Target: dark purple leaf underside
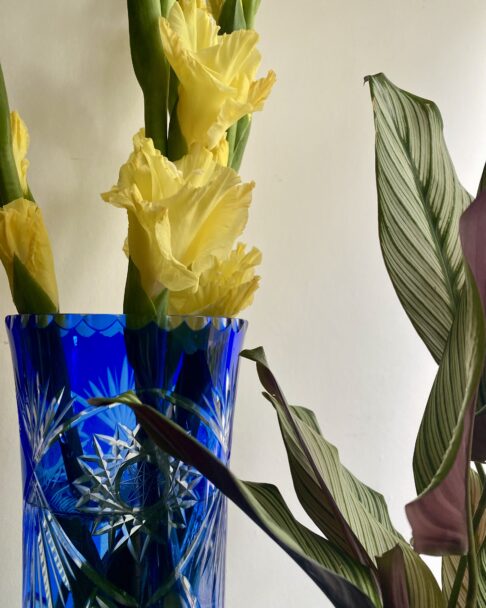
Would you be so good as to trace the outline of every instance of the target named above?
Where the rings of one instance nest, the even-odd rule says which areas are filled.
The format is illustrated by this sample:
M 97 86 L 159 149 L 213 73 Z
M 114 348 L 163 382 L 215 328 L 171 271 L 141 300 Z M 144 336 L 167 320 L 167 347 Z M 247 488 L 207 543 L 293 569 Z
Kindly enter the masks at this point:
M 467 529 L 466 489 L 467 485 L 466 475 L 469 468 L 469 445 L 471 437 L 472 418 L 474 414 L 474 404 L 471 405 L 465 415 L 463 432 L 461 442 L 453 465 L 441 483 L 430 491 L 405 506 L 405 510 L 413 531 L 413 546 L 417 552 L 432 555 L 460 554 L 466 552 L 468 548 Z
M 401 549 L 398 545 L 377 559 L 378 573 L 378 577 L 380 581 L 383 598 L 383 604 L 385 608 L 409 608 L 410 605 L 407 586 L 407 582 L 404 557 Z
M 479 292 L 484 311 L 486 316 L 486 192 L 482 192 L 463 214 L 460 221 L 460 233 L 463 252 L 473 275 Z M 481 415 L 476 417 L 473 436 L 472 455 L 473 460 L 486 461 L 486 416 Z M 485 374 L 483 373 L 483 386 L 485 383 Z M 481 408 L 485 403 L 479 402 Z

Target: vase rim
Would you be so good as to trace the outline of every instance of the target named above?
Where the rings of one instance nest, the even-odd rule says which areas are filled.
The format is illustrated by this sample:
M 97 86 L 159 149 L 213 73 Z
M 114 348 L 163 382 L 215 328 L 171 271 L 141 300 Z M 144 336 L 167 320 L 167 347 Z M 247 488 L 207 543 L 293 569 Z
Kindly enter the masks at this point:
M 115 324 L 125 329 L 128 315 L 107 313 L 80 313 L 32 314 L 7 314 L 5 321 L 7 328 L 12 328 L 15 324 L 27 325 L 44 328 L 54 323 L 64 330 L 74 329 L 80 325 L 85 324 L 96 330 L 103 330 Z M 210 324 L 220 330 L 231 326 L 233 330 L 239 331 L 247 327 L 248 323 L 245 319 L 232 317 L 197 315 L 166 315 L 167 323 L 166 329 L 171 330 L 184 325 L 193 330 L 202 330 Z M 138 315 L 131 315 L 132 319 L 140 322 L 139 328 L 155 323 L 153 319 Z

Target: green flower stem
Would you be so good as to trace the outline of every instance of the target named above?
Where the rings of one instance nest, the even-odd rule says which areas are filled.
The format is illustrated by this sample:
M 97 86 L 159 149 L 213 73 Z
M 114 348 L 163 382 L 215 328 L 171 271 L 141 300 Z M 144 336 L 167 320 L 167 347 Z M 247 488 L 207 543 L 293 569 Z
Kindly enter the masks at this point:
M 246 23 L 247 29 L 253 29 L 254 27 L 255 18 L 261 2 L 261 0 L 242 0 L 242 2 Z
M 0 64 L 0 207 L 23 196 L 19 178 L 13 155 L 9 107 L 7 93 L 2 69 Z
M 159 28 L 159 21 L 162 15 L 162 7 L 161 0 L 127 0 L 129 25 L 130 45 L 133 67 L 144 96 L 145 128 L 145 135 L 153 139 L 155 147 L 166 156 L 167 148 L 167 129 L 168 119 L 167 115 L 168 101 L 169 79 L 170 72 L 168 63 L 165 58 Z

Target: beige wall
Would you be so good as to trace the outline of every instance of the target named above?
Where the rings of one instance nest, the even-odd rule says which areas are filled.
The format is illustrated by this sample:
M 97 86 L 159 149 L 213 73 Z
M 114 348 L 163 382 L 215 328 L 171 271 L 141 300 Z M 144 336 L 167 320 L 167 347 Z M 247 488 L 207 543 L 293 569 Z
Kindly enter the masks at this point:
M 434 374 L 433 363 L 402 312 L 384 270 L 377 239 L 372 117 L 368 88 L 363 86 L 363 75 L 383 70 L 398 85 L 435 100 L 443 112 L 450 151 L 465 185 L 474 192 L 486 155 L 486 9 L 483 0 L 264 0 L 258 21 L 265 67 L 275 68 L 280 79 L 264 113 L 257 116 L 242 175 L 258 183 L 246 239 L 264 251 L 262 288 L 251 311 L 245 313 L 251 322 L 247 346 L 264 345 L 291 401 L 316 409 L 325 435 L 339 447 L 343 460 L 358 476 L 387 495 L 394 520 L 407 537 L 409 533 L 402 507 L 414 494 L 410 459 L 421 415 Z M 97 194 L 111 185 L 130 148 L 130 137 L 141 125 L 141 97 L 130 66 L 124 1 L 120 0 L 30 0 L 0 0 L 0 56 L 7 77 L 12 107 L 19 109 L 29 126 L 32 138 L 30 184 L 45 212 L 55 252 L 64 312 L 120 312 L 126 264 L 120 251 L 125 229 L 124 214 L 102 203 Z M 227 608 L 315 607 L 328 605 L 321 595 L 290 560 L 234 508 L 230 517 Z M 20 607 L 20 494 L 17 424 L 6 332 L 0 329 L 1 422 L 0 427 L 0 605 Z M 276 481 L 299 514 L 273 412 L 262 398 L 250 364 L 242 366 L 233 460 L 234 470 L 245 478 Z M 0 278 L 0 317 L 13 311 L 4 276 Z

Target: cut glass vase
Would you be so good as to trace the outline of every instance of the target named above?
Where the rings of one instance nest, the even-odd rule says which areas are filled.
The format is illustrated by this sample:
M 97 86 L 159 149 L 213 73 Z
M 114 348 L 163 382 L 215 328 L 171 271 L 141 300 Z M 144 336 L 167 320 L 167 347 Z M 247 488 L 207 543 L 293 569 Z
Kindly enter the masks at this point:
M 225 463 L 229 462 L 239 355 L 247 324 L 238 319 L 169 317 L 163 329 L 153 323 L 137 328 L 128 328 L 126 317 L 110 315 L 63 315 L 47 316 L 19 315 L 6 318 L 13 360 L 21 437 L 23 488 L 23 608 L 113 608 L 118 606 L 140 608 L 224 608 L 226 528 L 226 499 L 194 469 L 164 453 L 149 440 L 128 405 L 94 407 L 87 402 L 92 397 L 112 397 L 134 389 L 142 401 L 169 416 Z

